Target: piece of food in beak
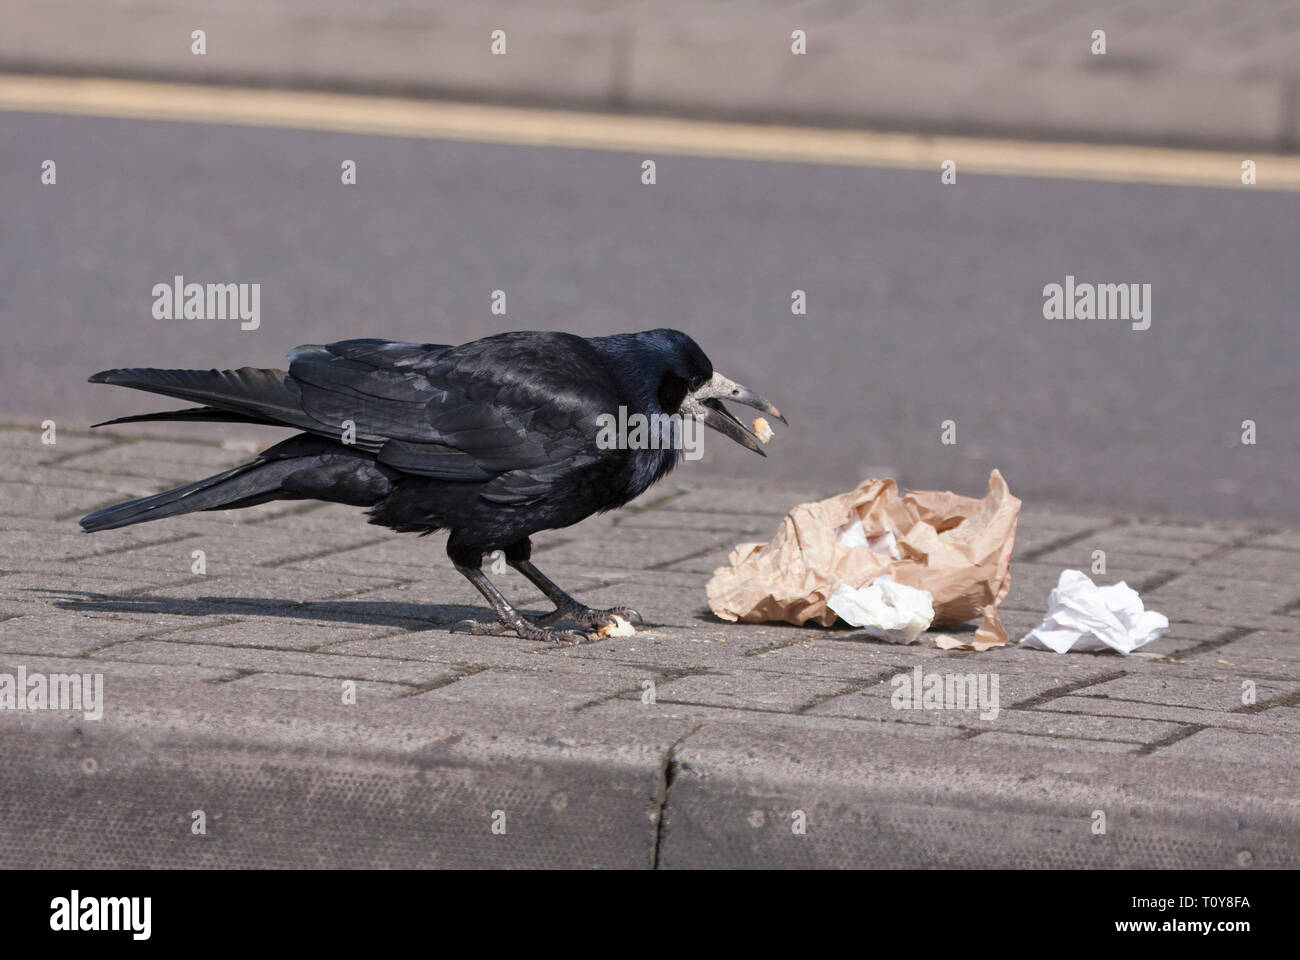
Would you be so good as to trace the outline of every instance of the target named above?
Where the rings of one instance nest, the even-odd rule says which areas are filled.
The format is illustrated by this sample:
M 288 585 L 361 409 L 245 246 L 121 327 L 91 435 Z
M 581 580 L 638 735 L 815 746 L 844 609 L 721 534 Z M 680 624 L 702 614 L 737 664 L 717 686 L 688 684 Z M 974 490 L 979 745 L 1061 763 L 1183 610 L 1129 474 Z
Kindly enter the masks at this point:
M 768 443 L 775 434 L 766 420 L 760 417 L 753 420 L 753 432 L 756 437 L 761 443 Z
M 743 423 L 726 410 L 720 400 L 714 399 L 697 400 L 695 396 L 688 395 L 681 405 L 680 413 L 696 417 L 707 426 L 721 433 L 760 455 L 766 456 L 759 446 L 757 439 Z

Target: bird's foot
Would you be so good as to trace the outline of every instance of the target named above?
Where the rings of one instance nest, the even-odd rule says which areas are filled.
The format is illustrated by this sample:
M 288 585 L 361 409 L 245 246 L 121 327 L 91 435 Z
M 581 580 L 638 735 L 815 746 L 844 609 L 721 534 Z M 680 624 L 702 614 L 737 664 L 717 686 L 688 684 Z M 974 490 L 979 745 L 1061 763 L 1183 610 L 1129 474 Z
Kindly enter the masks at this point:
M 556 629 L 541 620 L 531 621 L 522 617 L 520 624 L 509 624 L 500 621 L 484 622 L 468 619 L 452 625 L 451 632 L 478 635 L 499 636 L 513 634 L 523 639 L 554 643 L 575 644 L 592 640 L 593 636 L 585 631 Z
M 610 623 L 616 616 L 630 622 L 643 623 L 643 618 L 636 610 L 629 607 L 619 606 L 604 609 L 592 608 L 576 603 L 559 606 L 554 612 L 533 620 L 537 625 L 549 625 L 568 620 L 588 628 L 598 628 Z

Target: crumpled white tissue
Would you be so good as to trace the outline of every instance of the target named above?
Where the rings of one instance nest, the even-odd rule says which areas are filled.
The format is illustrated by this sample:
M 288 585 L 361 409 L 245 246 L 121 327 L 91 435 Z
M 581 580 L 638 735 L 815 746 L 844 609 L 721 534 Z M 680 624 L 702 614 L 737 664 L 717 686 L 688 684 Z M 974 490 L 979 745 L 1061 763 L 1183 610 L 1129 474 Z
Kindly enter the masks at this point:
M 863 628 L 871 635 L 889 642 L 909 644 L 915 642 L 917 636 L 928 628 L 934 620 L 933 598 L 930 592 L 894 582 L 891 575 L 880 575 L 867 587 L 855 589 L 841 582 L 827 601 L 827 606 L 849 625 Z
M 876 553 L 889 556 L 896 560 L 902 559 L 902 554 L 897 545 L 896 531 L 890 530 L 876 537 L 868 537 L 860 517 L 836 529 L 838 545 L 851 548 L 864 547 Z
M 1064 570 L 1049 597 L 1047 613 L 1042 624 L 1025 635 L 1019 643 L 1028 647 L 1051 650 L 1061 654 L 1070 650 L 1087 652 L 1109 648 L 1125 655 L 1146 644 L 1160 638 L 1169 625 L 1168 619 L 1158 612 L 1145 610 L 1139 594 L 1122 581 L 1110 586 L 1098 586 L 1085 574 L 1078 570 Z

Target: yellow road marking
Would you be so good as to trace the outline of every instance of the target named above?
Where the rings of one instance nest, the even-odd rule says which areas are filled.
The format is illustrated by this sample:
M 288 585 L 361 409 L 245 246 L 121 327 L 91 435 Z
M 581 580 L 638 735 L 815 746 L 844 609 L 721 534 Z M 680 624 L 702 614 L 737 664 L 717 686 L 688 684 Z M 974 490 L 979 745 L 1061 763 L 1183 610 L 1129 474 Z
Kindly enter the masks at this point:
M 268 127 L 363 134 L 719 158 L 933 171 L 937 177 L 942 161 L 953 160 L 959 173 L 1241 188 L 1242 160 L 1256 161 L 1257 186 L 1242 189 L 1300 191 L 1300 156 L 1072 143 L 1057 143 L 779 126 L 480 105 L 387 97 L 102 79 L 0 75 L 0 110 Z

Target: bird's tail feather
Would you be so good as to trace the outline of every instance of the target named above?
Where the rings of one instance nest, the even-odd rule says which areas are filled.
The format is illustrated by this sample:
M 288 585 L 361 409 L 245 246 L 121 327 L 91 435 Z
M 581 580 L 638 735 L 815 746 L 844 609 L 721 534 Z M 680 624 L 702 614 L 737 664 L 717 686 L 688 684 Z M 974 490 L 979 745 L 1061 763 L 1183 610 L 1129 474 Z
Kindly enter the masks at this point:
M 206 405 L 196 410 L 176 411 L 165 419 L 222 419 L 216 414 L 198 415 L 198 410 L 214 409 L 239 415 L 237 422 L 259 422 L 297 426 L 301 425 L 304 418 L 297 388 L 282 370 L 245 367 L 234 370 L 197 370 L 142 368 L 121 368 L 102 371 L 91 376 L 88 382 L 120 385 Z M 164 415 L 151 414 L 143 416 L 158 419 Z M 132 418 L 127 419 L 113 422 L 129 422 Z
M 281 482 L 295 467 L 291 460 L 269 462 L 257 460 L 192 483 L 153 495 L 104 508 L 81 518 L 80 525 L 87 532 L 95 532 L 197 511 L 224 509 L 247 506 L 283 497 Z
M 121 417 L 93 424 L 91 428 L 137 422 L 164 421 L 193 421 L 247 423 L 280 426 L 277 421 L 252 414 L 221 410 L 214 407 L 198 407 L 180 410 L 165 411 Z

